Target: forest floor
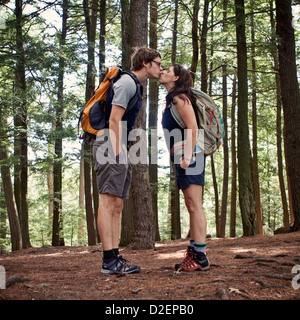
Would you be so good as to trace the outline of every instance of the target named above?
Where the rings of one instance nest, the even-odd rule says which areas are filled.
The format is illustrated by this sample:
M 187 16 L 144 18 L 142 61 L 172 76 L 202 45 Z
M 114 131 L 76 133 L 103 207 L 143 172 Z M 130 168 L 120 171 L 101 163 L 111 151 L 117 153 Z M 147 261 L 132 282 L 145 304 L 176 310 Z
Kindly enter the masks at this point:
M 6 270 L 6 289 L 0 289 L 0 300 L 230 300 L 300 300 L 300 231 L 281 235 L 244 237 L 239 238 L 207 239 L 207 255 L 212 266 L 208 271 L 196 272 L 184 272 L 178 273 L 174 271 L 174 265 L 183 259 L 188 241 L 184 240 L 157 242 L 154 250 L 138 250 L 134 251 L 127 248 L 121 248 L 121 254 L 132 264 L 138 264 L 141 268 L 141 273 L 122 276 L 101 274 L 101 246 L 79 247 L 54 247 L 32 248 L 0 255 L 0 263 Z

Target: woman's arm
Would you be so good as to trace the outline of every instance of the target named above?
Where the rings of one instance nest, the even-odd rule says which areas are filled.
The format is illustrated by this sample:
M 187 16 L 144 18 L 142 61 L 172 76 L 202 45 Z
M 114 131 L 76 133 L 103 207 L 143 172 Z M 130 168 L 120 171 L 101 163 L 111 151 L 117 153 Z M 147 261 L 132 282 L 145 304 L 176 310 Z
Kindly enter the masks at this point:
M 193 155 L 193 151 L 195 147 L 196 144 L 197 130 L 198 129 L 197 122 L 193 107 L 189 99 L 188 98 L 184 99 L 180 98 L 177 96 L 175 99 L 176 107 L 179 113 L 187 127 L 187 143 L 186 147 L 184 151 L 184 156 L 180 166 L 184 169 L 185 169 L 189 166 L 191 159 Z

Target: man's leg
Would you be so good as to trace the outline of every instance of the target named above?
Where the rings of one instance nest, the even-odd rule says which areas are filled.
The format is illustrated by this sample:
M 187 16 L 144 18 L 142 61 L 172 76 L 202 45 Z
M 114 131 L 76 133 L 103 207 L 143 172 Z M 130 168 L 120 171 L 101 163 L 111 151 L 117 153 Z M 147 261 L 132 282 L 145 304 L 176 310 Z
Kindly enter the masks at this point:
M 113 232 L 112 245 L 113 249 L 114 249 L 118 248 L 120 239 L 120 231 L 121 219 L 121 215 L 123 207 L 123 199 L 119 198 L 117 198 L 115 204 L 112 221 L 112 234 Z
M 117 197 L 109 194 L 100 194 L 99 200 L 98 219 L 97 224 L 98 222 L 98 228 L 100 235 L 103 250 L 105 251 L 113 249 L 114 229 L 114 214 Z
M 102 243 L 103 253 L 103 261 L 102 268 L 101 272 L 105 274 L 125 274 L 136 273 L 140 271 L 140 267 L 133 265 L 128 265 L 124 259 L 116 253 L 114 249 L 118 248 L 120 232 L 120 217 L 123 205 L 123 199 L 107 194 L 100 194 L 99 208 L 98 213 L 98 227 Z

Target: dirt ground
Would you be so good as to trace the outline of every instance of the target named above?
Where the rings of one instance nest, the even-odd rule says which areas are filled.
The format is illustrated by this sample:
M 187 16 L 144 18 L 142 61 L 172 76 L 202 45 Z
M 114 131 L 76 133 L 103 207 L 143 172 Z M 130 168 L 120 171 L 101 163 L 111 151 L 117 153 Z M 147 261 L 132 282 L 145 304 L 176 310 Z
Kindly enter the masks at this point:
M 101 274 L 101 246 L 83 247 L 54 247 L 32 248 L 11 253 L 0 255 L 0 265 L 5 268 L 6 282 L 6 289 L 0 289 L 0 300 L 300 300 L 300 232 L 278 235 L 218 239 L 212 238 L 207 241 L 207 252 L 211 265 L 210 270 L 201 272 L 186 272 L 176 273 L 173 266 L 183 259 L 188 241 L 182 240 L 163 242 L 157 242 L 154 250 L 133 251 L 127 248 L 121 248 L 121 253 L 131 264 L 137 264 L 141 266 L 141 273 L 122 276 Z

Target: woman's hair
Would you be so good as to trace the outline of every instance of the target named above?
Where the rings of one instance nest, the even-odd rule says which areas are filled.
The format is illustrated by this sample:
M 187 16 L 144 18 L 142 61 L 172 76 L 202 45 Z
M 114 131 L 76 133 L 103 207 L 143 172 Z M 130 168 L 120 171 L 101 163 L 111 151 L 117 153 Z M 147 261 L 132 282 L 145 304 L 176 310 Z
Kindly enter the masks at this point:
M 161 58 L 161 54 L 156 50 L 151 48 L 145 47 L 136 47 L 132 49 L 134 50 L 134 51 L 131 57 L 131 71 L 137 71 L 143 68 L 143 64 L 144 60 L 147 63 L 151 62 L 158 57 Z
M 167 106 L 169 106 L 173 101 L 174 103 L 174 97 L 176 96 L 184 101 L 188 99 L 190 100 L 193 106 L 196 104 L 196 99 L 193 94 L 190 88 L 193 86 L 193 80 L 189 71 L 181 66 L 182 65 L 174 64 L 173 66 L 174 70 L 174 74 L 179 77 L 177 81 L 175 82 L 175 86 L 171 89 L 166 97 Z

